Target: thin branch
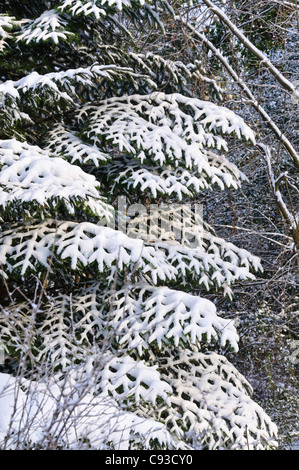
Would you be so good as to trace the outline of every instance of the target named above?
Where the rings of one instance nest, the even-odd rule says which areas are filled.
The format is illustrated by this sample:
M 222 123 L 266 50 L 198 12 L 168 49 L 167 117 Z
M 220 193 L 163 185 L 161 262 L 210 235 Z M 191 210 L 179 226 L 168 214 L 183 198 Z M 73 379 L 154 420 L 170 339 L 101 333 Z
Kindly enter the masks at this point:
M 210 8 L 212 12 L 220 18 L 237 38 L 241 41 L 248 50 L 258 58 L 261 62 L 270 72 L 274 76 L 284 89 L 291 93 L 294 93 L 299 99 L 299 93 L 296 89 L 295 85 L 286 78 L 272 63 L 265 54 L 254 45 L 241 31 L 236 25 L 231 22 L 227 15 L 210 0 L 203 0 L 204 3 Z
M 267 165 L 268 177 L 272 190 L 277 206 L 284 220 L 288 226 L 294 242 L 297 251 L 299 251 L 299 221 L 292 215 L 284 201 L 281 193 L 279 189 L 279 183 L 282 179 L 280 178 L 275 179 L 271 161 L 271 152 L 269 146 L 268 146 L 259 143 L 258 147 L 263 151 Z
M 243 80 L 231 66 L 225 57 L 221 53 L 214 45 L 213 43 L 209 41 L 203 33 L 198 32 L 192 24 L 183 21 L 180 17 L 176 18 L 183 22 L 181 23 L 191 31 L 198 40 L 205 44 L 214 54 L 226 69 L 236 83 L 244 92 L 249 100 L 249 102 L 253 107 L 260 115 L 268 125 L 275 135 L 279 141 L 283 144 L 285 148 L 288 152 L 291 157 L 296 168 L 299 169 L 299 156 L 292 144 L 284 134 L 277 126 L 270 116 L 258 102 L 249 88 Z

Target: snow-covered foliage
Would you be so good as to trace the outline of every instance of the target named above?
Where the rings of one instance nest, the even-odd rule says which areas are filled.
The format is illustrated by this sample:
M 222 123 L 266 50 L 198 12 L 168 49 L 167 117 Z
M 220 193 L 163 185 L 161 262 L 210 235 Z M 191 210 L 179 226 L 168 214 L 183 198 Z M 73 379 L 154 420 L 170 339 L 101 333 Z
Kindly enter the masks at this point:
M 6 62 L 5 79 L 1 85 L 0 160 L 0 286 L 6 294 L 0 309 L 1 340 L 7 353 L 18 359 L 20 372 L 0 373 L 0 448 L 137 448 L 197 449 L 208 448 L 259 449 L 275 447 L 276 427 L 251 397 L 252 391 L 248 383 L 223 356 L 226 350 L 238 351 L 238 335 L 233 321 L 218 316 L 214 303 L 204 298 L 204 292 L 222 292 L 232 298 L 233 283 L 254 278 L 254 272 L 261 269 L 260 259 L 220 237 L 186 204 L 176 207 L 175 200 L 186 203 L 186 196 L 195 198 L 202 189 L 239 188 L 246 176 L 224 156 L 234 139 L 244 139 L 250 146 L 256 142 L 252 129 L 232 111 L 197 96 L 191 85 L 194 76 L 219 91 L 213 78 L 204 77 L 201 65 L 174 61 L 154 52 L 144 53 L 135 41 L 139 26 L 163 29 L 173 9 L 167 1 L 42 1 L 27 17 L 21 5 L 16 24 L 10 22 L 10 36 L 5 35 L 19 65 L 16 71 Z M 114 204 L 118 196 L 126 196 L 127 204 L 124 213 Z M 32 56 L 36 61 L 36 70 L 25 62 Z
M 176 353 L 166 360 L 161 369 L 161 377 L 170 384 L 174 393 L 170 398 L 171 407 L 159 409 L 159 417 L 165 413 L 168 414 L 166 421 L 173 432 L 179 439 L 183 436 L 182 427 L 188 430 L 187 434 L 195 449 L 203 448 L 198 445 L 198 436 L 201 436 L 201 446 L 214 450 L 227 447 L 233 450 L 239 449 L 243 450 L 264 449 L 275 445 L 274 437 L 276 432 L 276 427 L 260 406 L 253 402 L 250 397 L 251 391 L 250 386 L 241 374 L 222 356 L 215 353 L 203 354 L 205 353 L 177 349 Z M 177 424 L 180 419 L 182 423 L 181 427 Z
M 70 164 L 60 157 L 50 157 L 47 152 L 35 146 L 13 139 L 0 141 L 0 205 L 3 210 L 3 214 L 12 206 L 27 204 L 30 209 L 30 217 L 34 216 L 34 207 L 38 207 L 38 213 L 41 209 L 38 205 L 43 207 L 42 212 L 44 216 L 47 212 L 46 206 L 52 206 L 52 211 L 62 202 L 70 213 L 74 213 L 76 207 L 81 205 L 84 210 L 89 210 L 100 218 L 104 216 L 109 216 L 109 206 L 103 202 L 98 190 L 100 184 L 96 182 L 95 177 L 86 173 L 79 167 Z
M 33 343 L 42 345 L 35 352 L 35 360 L 41 363 L 50 357 L 52 365 L 70 366 L 74 357 L 84 359 L 87 349 L 92 348 L 95 339 L 100 343 L 103 338 L 105 326 L 113 331 L 123 349 L 135 350 L 140 357 L 155 346 L 161 350 L 171 344 L 177 346 L 219 344 L 224 348 L 227 344 L 233 350 L 238 351 L 238 335 L 233 322 L 219 317 L 214 304 L 206 299 L 164 287 L 152 287 L 148 285 L 130 286 L 115 293 L 111 290 L 103 292 L 102 287 L 95 283 L 88 288 L 84 288 L 75 295 L 52 298 L 39 309 L 39 315 L 43 321 L 36 320 L 36 324 L 31 333 Z M 25 351 L 27 346 L 19 341 L 24 325 L 29 325 L 31 308 L 26 302 L 19 305 L 17 313 L 12 307 L 6 307 L 0 317 L 4 324 L 8 317 L 14 318 L 14 325 L 1 328 L 4 338 L 12 337 L 9 341 L 10 346 Z M 73 326 L 73 336 L 69 332 L 71 314 L 77 319 Z M 113 308 L 113 316 L 108 312 Z

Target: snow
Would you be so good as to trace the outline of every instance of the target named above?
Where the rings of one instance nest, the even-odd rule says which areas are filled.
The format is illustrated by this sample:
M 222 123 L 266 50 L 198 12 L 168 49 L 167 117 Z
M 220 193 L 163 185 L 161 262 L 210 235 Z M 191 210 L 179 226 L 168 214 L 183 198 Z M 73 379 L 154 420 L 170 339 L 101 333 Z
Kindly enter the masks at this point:
M 250 396 L 252 391 L 250 385 L 224 357 L 215 353 L 208 353 L 194 352 L 187 349 L 177 349 L 175 358 L 167 358 L 162 377 L 173 387 L 174 393 L 170 397 L 172 410 L 177 407 L 177 416 L 170 411 L 167 417 L 167 421 L 178 438 L 182 438 L 182 427 L 176 425 L 175 419 L 179 417 L 183 426 L 188 426 L 190 437 L 194 436 L 194 442 L 200 435 L 202 445 L 206 444 L 210 450 L 218 449 L 227 441 L 232 443 L 230 450 L 242 449 L 243 450 L 264 449 L 265 442 L 276 447 L 277 428 L 259 405 L 253 402 Z M 163 406 L 160 414 L 168 412 Z
M 0 83 L 0 93 L 2 98 L 5 94 L 7 94 L 14 98 L 18 98 L 19 97 L 19 93 L 18 92 L 14 86 L 14 82 L 10 80 L 9 80 L 4 83 Z
M 72 165 L 63 159 L 58 157 L 51 157 L 47 152 L 36 146 L 32 146 L 12 139 L 10 140 L 0 140 L 0 165 L 2 166 L 0 174 L 0 206 L 5 208 L 10 204 L 17 200 L 23 202 L 36 202 L 42 206 L 46 206 L 51 204 L 53 200 L 70 200 L 78 198 L 85 200 L 85 206 L 92 208 L 93 212 L 100 217 L 109 215 L 109 207 L 100 197 L 98 189 L 100 185 L 93 176 L 86 173 L 78 166 Z M 71 203 L 68 208 L 73 211 Z
M 26 402 L 26 395 L 20 388 L 16 386 L 16 382 L 14 378 L 8 374 L 0 373 L 0 439 L 2 434 L 8 430 L 15 407 L 17 408 L 17 412 L 15 418 L 17 425 L 21 415 L 21 411 L 24 406 Z
M 99 385 L 101 389 L 106 391 L 110 395 L 117 399 L 126 398 L 129 396 L 134 396 L 134 401 L 137 405 L 141 401 L 148 401 L 154 406 L 159 398 L 168 403 L 168 396 L 172 391 L 171 387 L 166 383 L 161 381 L 160 374 L 157 370 L 157 366 L 149 366 L 143 361 L 136 361 L 128 356 L 120 357 L 115 356 L 108 359 L 108 364 L 102 371 Z M 121 388 L 122 392 L 116 392 Z
M 106 15 L 106 14 L 105 10 L 100 8 L 96 5 L 94 1 L 86 1 L 86 0 L 83 2 L 79 0 L 65 0 L 58 6 L 59 10 L 63 11 L 65 10 L 69 12 L 73 15 L 78 15 L 83 14 L 86 16 L 93 14 L 97 20 L 101 17 Z
M 182 226 L 180 222 L 178 227 L 161 226 L 162 232 L 151 239 L 146 230 L 143 234 L 141 227 L 147 227 L 146 217 L 133 219 L 132 229 L 128 226 L 127 234 L 117 230 L 87 222 L 60 222 L 54 223 L 50 220 L 35 226 L 25 226 L 23 233 L 10 231 L 2 232 L 0 240 L 0 258 L 3 266 L 7 265 L 14 269 L 21 269 L 23 274 L 29 269 L 38 269 L 34 264 L 34 259 L 48 268 L 48 263 L 43 263 L 47 252 L 51 257 L 51 247 L 55 246 L 61 263 L 67 259 L 73 270 L 93 264 L 101 273 L 108 269 L 114 272 L 115 266 L 120 272 L 129 267 L 149 276 L 155 285 L 160 281 L 173 280 L 183 282 L 186 276 L 209 289 L 213 286 L 217 289 L 224 287 L 228 294 L 230 285 L 239 280 L 254 279 L 254 275 L 249 271 L 261 269 L 260 260 L 245 250 L 211 234 L 208 228 L 204 228 L 200 220 L 189 227 L 184 227 L 184 234 L 185 244 L 176 239 L 176 229 L 182 234 Z M 102 215 L 110 213 L 102 201 L 100 208 Z M 139 224 L 138 238 L 136 239 L 135 226 Z M 164 215 L 167 216 L 167 208 L 163 207 Z M 29 244 L 29 237 L 34 245 Z M 91 201 L 87 200 L 86 204 L 90 205 Z M 154 221 L 156 216 L 153 212 Z
M 120 343 L 132 348 L 136 348 L 141 355 L 144 349 L 150 349 L 154 343 L 161 349 L 171 340 L 176 346 L 185 344 L 189 341 L 193 344 L 209 343 L 212 341 L 219 342 L 220 346 L 224 347 L 228 344 L 233 350 L 238 351 L 238 336 L 233 321 L 220 318 L 217 314 L 215 305 L 206 299 L 196 296 L 164 287 L 152 287 L 148 285 L 130 286 L 130 292 L 123 291 L 123 302 L 120 302 L 121 296 L 116 302 L 113 322 L 116 332 L 120 337 Z
M 21 32 L 17 35 L 17 41 L 25 41 L 27 45 L 32 41 L 40 42 L 41 41 L 46 41 L 50 39 L 57 44 L 60 39 L 66 40 L 68 35 L 74 34 L 65 30 L 66 22 L 59 16 L 55 10 L 48 10 L 43 13 L 36 19 L 29 22 L 26 26 L 22 28 Z
M 98 87 L 98 78 L 110 78 L 115 75 L 123 73 L 129 74 L 133 74 L 131 69 L 120 67 L 113 65 L 98 65 L 96 63 L 88 67 L 80 67 L 76 69 L 70 69 L 66 71 L 54 72 L 50 72 L 42 75 L 34 71 L 16 81 L 8 80 L 0 85 L 0 93 L 4 98 L 6 94 L 15 99 L 19 99 L 23 95 L 29 92 L 39 92 L 42 86 L 54 99 L 63 99 L 69 103 L 73 103 L 73 98 L 74 86 L 70 86 L 70 82 L 82 84 L 86 87 L 88 86 L 92 87 L 96 84 Z
M 143 164 L 149 161 L 162 167 L 169 164 L 174 168 L 166 180 L 160 176 L 152 177 L 153 173 L 146 173 L 143 169 L 133 173 L 130 179 L 135 185 L 140 184 L 143 189 L 149 188 L 155 196 L 159 190 L 167 194 L 177 193 L 181 197 L 187 192 L 182 189 L 182 181 L 174 181 L 178 177 L 173 173 L 182 166 L 200 180 L 211 179 L 211 186 L 217 184 L 222 189 L 226 186 L 239 187 L 241 181 L 244 177 L 235 166 L 229 163 L 224 157 L 206 149 L 206 147 L 213 147 L 218 150 L 227 150 L 227 144 L 222 134 L 228 134 L 235 133 L 238 138 L 242 137 L 255 143 L 255 137 L 253 132 L 241 118 L 228 109 L 203 101 L 193 98 L 187 98 L 177 93 L 169 95 L 162 93 L 154 93 L 150 95 L 132 95 L 128 97 L 112 98 L 101 102 L 99 106 L 95 107 L 89 105 L 82 109 L 78 115 L 79 123 L 87 117 L 89 122 L 86 134 L 89 139 L 100 148 L 106 143 L 118 147 L 119 151 L 132 155 Z M 194 179 L 195 188 L 199 188 L 202 184 Z
M 48 137 L 49 144 L 47 148 L 52 155 L 61 156 L 70 161 L 71 164 L 76 163 L 84 164 L 91 163 L 96 167 L 100 165 L 101 163 L 106 162 L 111 159 L 110 154 L 102 151 L 95 145 L 90 145 L 83 143 L 81 139 L 73 133 L 67 130 L 60 124 L 57 125 L 49 132 Z
M 209 179 L 204 172 L 199 173 L 196 167 L 191 171 L 179 166 L 175 167 L 170 165 L 166 167 L 161 167 L 157 165 L 150 166 L 143 162 L 139 153 L 140 163 L 129 158 L 124 157 L 120 160 L 115 159 L 109 170 L 109 175 L 111 179 L 112 190 L 118 185 L 126 186 L 128 190 L 138 188 L 140 191 L 150 193 L 155 199 L 162 194 L 173 196 L 182 201 L 185 196 L 195 196 L 201 191 L 207 189 L 213 190 L 217 186 L 223 190 L 227 187 L 231 187 L 235 189 L 239 188 L 242 181 L 247 180 L 246 176 L 230 163 L 222 156 L 208 150 L 202 150 L 203 153 L 207 159 L 212 176 Z M 70 151 L 71 155 L 76 159 L 76 152 Z
M 68 376 L 66 380 L 53 380 L 47 383 L 17 379 L 7 374 L 0 373 L 0 448 L 21 450 L 29 444 L 32 448 L 36 445 L 47 445 L 48 440 L 52 443 L 56 440 L 56 445 L 68 449 L 103 449 L 109 448 L 109 443 L 113 445 L 115 450 L 128 449 L 133 433 L 135 442 L 141 441 L 146 448 L 150 445 L 150 440 L 157 439 L 161 445 L 166 445 L 171 449 L 174 445 L 173 440 L 163 424 L 150 419 L 141 418 L 129 412 L 123 411 L 114 400 L 105 393 L 94 395 L 92 386 L 87 385 L 88 392 L 82 390 L 85 384 L 75 383 L 76 377 Z
M 10 17 L 6 15 L 2 15 L 1 13 L 0 18 L 0 35 L 3 39 L 4 38 L 8 37 L 9 34 L 7 33 L 6 29 L 11 29 L 12 25 L 13 17 Z
M 207 354 L 177 349 L 176 358 L 166 358 L 159 374 L 155 367 L 148 367 L 143 361 L 137 362 L 128 357 L 102 356 L 102 367 L 98 371 L 93 367 L 98 360 L 95 356 L 87 359 L 85 364 L 71 368 L 61 377 L 57 374 L 47 381 L 16 378 L 0 372 L 0 448 L 7 449 L 31 448 L 37 445 L 45 449 L 48 443 L 67 449 L 108 449 L 112 443 L 114 450 L 130 448 L 130 441 L 134 434 L 134 445 L 142 444 L 144 448 L 149 448 L 151 440 L 156 439 L 168 449 L 181 448 L 184 431 L 176 423 L 178 419 L 189 428 L 189 435 L 194 434 L 195 449 L 198 436 L 202 438 L 201 445 L 208 444 L 211 449 L 227 442 L 233 442 L 232 449 L 264 449 L 264 442 L 272 442 L 274 448 L 277 429 L 258 404 L 252 402 L 250 385 L 224 357 L 215 353 Z M 118 404 L 131 398 L 133 394 L 138 404 L 139 399 L 154 401 L 161 397 L 158 410 L 172 429 L 172 436 L 160 421 L 137 416 Z M 102 387 L 108 388 L 113 397 L 101 391 Z
M 70 295 L 68 316 L 64 315 L 67 295 L 63 294 L 45 304 L 31 303 L 29 307 L 43 314 L 42 328 L 31 324 L 32 337 L 38 338 L 42 347 L 29 358 L 39 366 L 45 357 L 63 369 L 64 379 L 55 374 L 50 380 L 42 379 L 27 380 L 0 374 L 0 447 L 21 448 L 29 441 L 31 445 L 42 445 L 57 438 L 56 446 L 66 448 L 88 447 L 104 449 L 110 444 L 116 449 L 127 449 L 134 434 L 134 444 L 149 447 L 151 438 L 170 448 L 177 446 L 177 440 L 195 434 L 195 441 L 204 436 L 211 448 L 226 439 L 236 448 L 263 448 L 263 441 L 274 439 L 277 431 L 262 409 L 251 400 L 251 388 L 244 378 L 222 357 L 215 353 L 205 354 L 198 349 L 216 341 L 220 348 L 238 349 L 238 335 L 233 322 L 219 317 L 214 304 L 200 297 L 160 286 L 162 282 L 187 287 L 187 280 L 197 289 L 222 289 L 230 296 L 233 282 L 255 278 L 250 271 L 260 269 L 260 259 L 214 235 L 195 222 L 179 240 L 171 236 L 178 226 L 161 230 L 161 238 L 152 240 L 140 233 L 139 238 L 88 222 L 90 212 L 99 217 L 108 216 L 110 208 L 100 196 L 98 181 L 73 163 L 101 165 L 121 151 L 131 158 L 132 164 L 119 174 L 117 183 L 149 192 L 156 198 L 160 193 L 180 198 L 203 189 L 238 187 L 245 176 L 220 153 L 228 150 L 226 135 L 255 142 L 255 135 L 241 118 L 228 109 L 177 93 L 157 93 L 117 97 L 80 107 L 74 127 L 56 126 L 50 130 L 47 150 L 12 139 L 0 142 L 0 203 L 4 214 L 19 203 L 32 218 L 39 216 L 42 220 L 32 222 L 19 221 L 17 231 L 14 226 L 0 233 L 0 272 L 6 277 L 11 273 L 25 277 L 32 271 L 40 281 L 42 268 L 47 269 L 51 281 L 53 260 L 56 270 L 74 277 L 75 272 L 89 280 L 84 294 L 73 301 Z M 9 80 L 0 86 L 1 107 L 12 122 L 30 119 L 17 106 L 37 105 L 40 94 L 52 105 L 79 106 L 80 94 L 99 85 L 103 79 L 114 79 L 123 73 L 137 77 L 131 69 L 95 65 L 41 75 L 36 70 L 16 81 Z M 67 20 L 72 15 L 93 15 L 97 20 L 106 14 L 134 5 L 128 0 L 62 0 L 55 10 L 46 11 L 20 28 L 14 38 L 27 43 L 52 40 L 56 43 L 68 39 Z M 93 369 L 94 349 L 83 348 L 92 341 L 94 348 L 103 345 L 103 330 L 121 354 L 103 354 L 100 372 Z M 30 309 L 19 305 L 14 311 L 13 321 L 27 331 Z M 47 219 L 61 202 L 71 216 L 71 221 Z M 10 335 L 17 351 L 30 353 L 29 345 Z M 69 324 L 74 319 L 73 312 L 79 315 L 78 337 L 70 333 Z M 76 208 L 87 211 L 83 222 L 75 221 Z M 5 38 L 8 25 L 0 16 L 0 34 Z M 88 349 L 87 363 L 76 367 L 73 359 L 80 361 Z M 169 72 L 174 78 L 179 67 L 169 63 Z M 138 404 L 139 416 L 124 410 Z M 152 416 L 151 407 L 158 421 L 142 417 L 142 413 Z M 85 277 L 84 267 L 95 276 L 96 280 Z M 112 282 L 116 289 L 120 277 L 122 288 L 111 293 Z M 159 23 L 158 15 L 148 4 L 148 10 Z M 100 293 L 91 292 L 94 280 Z M 186 243 L 188 235 L 195 240 L 193 245 Z M 171 436 L 160 420 L 170 426 Z M 282 205 L 281 194 L 276 192 L 277 199 Z M 147 360 L 137 358 L 145 352 Z
M 63 11 L 66 10 L 70 12 L 71 14 L 76 15 L 84 14 L 86 16 L 93 14 L 97 20 L 102 16 L 106 15 L 105 9 L 98 8 L 93 0 L 90 1 L 86 0 L 83 1 L 79 0 L 65 0 L 58 8 Z M 121 11 L 123 8 L 123 6 L 130 8 L 132 4 L 130 0 L 101 0 L 97 3 L 99 3 L 105 8 L 105 6 L 111 7 L 115 6 L 117 10 Z M 145 3 L 145 0 L 139 0 L 139 3 L 142 7 Z

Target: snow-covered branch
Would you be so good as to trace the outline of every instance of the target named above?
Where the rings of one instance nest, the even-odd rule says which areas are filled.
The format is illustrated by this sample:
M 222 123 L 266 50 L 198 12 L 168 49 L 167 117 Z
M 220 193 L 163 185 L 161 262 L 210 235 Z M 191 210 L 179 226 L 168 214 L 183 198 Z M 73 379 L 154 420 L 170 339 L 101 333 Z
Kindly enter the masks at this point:
M 285 202 L 282 194 L 279 188 L 279 184 L 282 179 L 285 179 L 285 174 L 281 174 L 278 178 L 275 178 L 274 171 L 272 167 L 272 161 L 271 150 L 268 145 L 259 144 L 259 146 L 262 150 L 264 154 L 267 165 L 268 176 L 274 198 L 282 216 L 288 227 L 293 239 L 295 246 L 297 252 L 299 249 L 299 214 L 293 215 L 287 206 Z

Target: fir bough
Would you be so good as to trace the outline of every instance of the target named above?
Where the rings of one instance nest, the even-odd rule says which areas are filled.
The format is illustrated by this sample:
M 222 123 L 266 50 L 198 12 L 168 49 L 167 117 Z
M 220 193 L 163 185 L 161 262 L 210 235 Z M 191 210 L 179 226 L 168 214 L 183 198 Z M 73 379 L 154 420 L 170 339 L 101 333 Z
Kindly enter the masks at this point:
M 0 424 L 0 441 L 2 448 L 113 448 L 258 449 L 275 447 L 276 427 L 251 397 L 251 386 L 219 352 L 227 348 L 238 350 L 238 335 L 233 323 L 218 316 L 214 304 L 203 297 L 205 291 L 220 290 L 231 296 L 234 282 L 253 278 L 253 272 L 261 269 L 260 261 L 247 251 L 221 239 L 186 205 L 182 228 L 173 203 L 195 197 L 201 189 L 239 187 L 245 177 L 224 155 L 228 148 L 228 137 L 255 141 L 253 132 L 242 119 L 229 110 L 198 98 L 191 90 L 193 76 L 215 85 L 213 80 L 204 76 L 199 63 L 186 64 L 155 53 L 138 50 L 135 40 L 141 28 L 159 28 L 161 34 L 165 31 L 164 22 L 173 9 L 166 1 L 62 1 L 4 2 L 0 25 L 4 66 L 1 86 L 0 197 L 0 259 L 3 299 L 0 314 L 1 339 L 8 357 L 6 366 L 11 375 L 0 373 L 0 410 L 6 413 Z M 117 196 L 126 196 L 126 214 L 115 209 Z M 14 357 L 18 364 L 17 382 L 9 357 Z M 18 400 L 10 391 L 19 386 Z M 154 219 L 157 223 L 148 234 L 148 228 Z M 133 203 L 139 207 L 135 214 Z

